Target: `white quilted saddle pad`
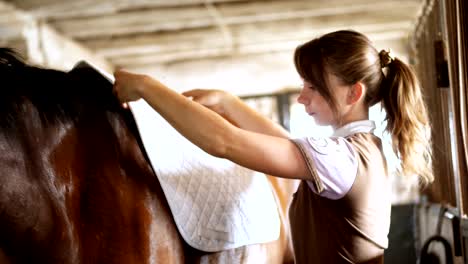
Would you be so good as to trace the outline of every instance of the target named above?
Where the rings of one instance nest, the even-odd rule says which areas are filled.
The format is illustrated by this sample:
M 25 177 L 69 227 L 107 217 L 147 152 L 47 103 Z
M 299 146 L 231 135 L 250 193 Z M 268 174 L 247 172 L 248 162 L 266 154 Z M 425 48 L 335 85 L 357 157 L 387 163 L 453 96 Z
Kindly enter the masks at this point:
M 190 246 L 203 251 L 212 252 L 235 248 L 246 245 L 269 242 L 278 239 L 280 231 L 280 221 L 277 207 L 271 187 L 265 175 L 245 168 L 224 159 L 217 158 L 206 153 L 183 137 L 143 100 L 129 104 L 135 118 L 144 146 L 167 199 L 179 231 L 184 239 Z

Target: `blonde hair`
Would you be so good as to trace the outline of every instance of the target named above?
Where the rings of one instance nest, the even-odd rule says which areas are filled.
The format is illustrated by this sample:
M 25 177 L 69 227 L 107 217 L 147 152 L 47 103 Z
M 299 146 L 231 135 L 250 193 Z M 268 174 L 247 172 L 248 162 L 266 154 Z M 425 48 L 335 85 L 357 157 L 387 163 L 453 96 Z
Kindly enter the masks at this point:
M 391 134 L 393 150 L 401 160 L 400 174 L 408 176 L 419 175 L 421 183 L 426 184 L 433 181 L 432 163 L 432 149 L 429 118 L 423 96 L 416 76 L 410 67 L 397 58 L 392 58 L 389 53 L 385 51 L 377 52 L 368 38 L 362 34 L 354 31 L 344 30 L 327 34 L 303 44 L 296 48 L 294 55 L 294 60 L 297 71 L 302 78 L 312 84 L 330 105 L 337 114 L 337 104 L 328 83 L 326 76 L 333 73 L 344 85 L 352 85 L 361 81 L 367 88 L 365 98 L 365 102 L 369 107 L 380 102 L 386 111 L 387 131 Z

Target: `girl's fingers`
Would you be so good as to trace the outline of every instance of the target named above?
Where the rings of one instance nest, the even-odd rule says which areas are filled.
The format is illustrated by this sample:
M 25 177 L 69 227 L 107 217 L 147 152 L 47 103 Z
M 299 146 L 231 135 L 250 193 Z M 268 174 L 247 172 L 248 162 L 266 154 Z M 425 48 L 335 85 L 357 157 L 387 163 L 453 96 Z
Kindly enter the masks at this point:
M 196 97 L 200 95 L 204 90 L 198 89 L 194 89 L 192 90 L 186 91 L 181 94 L 187 97 Z
M 192 100 L 193 101 L 201 104 L 204 105 L 206 100 L 206 90 L 197 89 L 193 90 L 192 90 L 184 92 L 181 94 L 187 97 L 190 97 Z

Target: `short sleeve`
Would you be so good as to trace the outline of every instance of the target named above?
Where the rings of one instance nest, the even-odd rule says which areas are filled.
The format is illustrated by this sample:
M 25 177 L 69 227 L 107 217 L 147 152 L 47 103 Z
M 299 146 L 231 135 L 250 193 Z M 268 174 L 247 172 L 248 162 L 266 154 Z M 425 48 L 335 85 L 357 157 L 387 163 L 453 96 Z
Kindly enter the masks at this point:
M 357 154 L 352 145 L 344 137 L 318 138 L 314 138 L 310 137 L 308 138 L 293 139 L 293 141 L 300 150 L 307 164 L 311 177 L 307 182 L 310 188 L 317 194 L 324 197 L 335 200 L 339 199 L 345 196 L 351 188 L 357 176 L 358 164 Z

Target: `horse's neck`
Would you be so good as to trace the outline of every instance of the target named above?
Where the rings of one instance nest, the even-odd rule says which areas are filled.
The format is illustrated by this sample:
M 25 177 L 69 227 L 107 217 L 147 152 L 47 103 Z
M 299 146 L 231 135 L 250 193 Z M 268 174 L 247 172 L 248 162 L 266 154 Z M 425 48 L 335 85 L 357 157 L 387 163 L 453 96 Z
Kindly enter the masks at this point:
M 42 127 L 38 125 L 39 120 L 16 120 L 16 126 L 26 133 L 19 134 L 14 139 L 0 134 L 0 149 L 8 149 L 8 152 L 0 153 L 0 205 L 0 250 L 17 262 L 40 262 L 46 260 L 50 263 L 59 262 L 72 263 L 93 261 L 91 262 L 147 263 L 162 246 L 169 249 L 180 248 L 173 252 L 182 252 L 182 245 L 171 216 L 160 186 L 144 157 L 133 134 L 129 131 L 123 119 L 118 114 L 98 113 L 92 118 L 75 122 L 70 121 Z M 176 253 L 168 253 L 166 259 L 181 259 Z
M 0 227 L 2 236 L 0 236 L 0 246 L 3 251 L 3 255 L 7 255 L 17 262 L 37 261 L 51 256 L 55 259 L 59 259 L 68 253 L 62 251 L 70 241 L 64 241 L 51 248 L 51 241 L 58 241 L 61 236 L 66 236 L 67 230 L 63 229 L 66 225 L 60 215 L 64 213 L 59 204 L 58 194 L 63 191 L 61 184 L 57 184 L 53 171 L 49 163 L 49 148 L 43 145 L 47 138 L 54 135 L 46 136 L 45 128 L 40 126 L 36 116 L 31 116 L 27 110 L 33 110 L 30 106 L 23 106 L 24 114 L 21 118 L 16 118 L 11 126 L 5 126 L 0 129 L 0 165 L 0 212 Z M 52 253 L 50 248 L 54 249 Z

